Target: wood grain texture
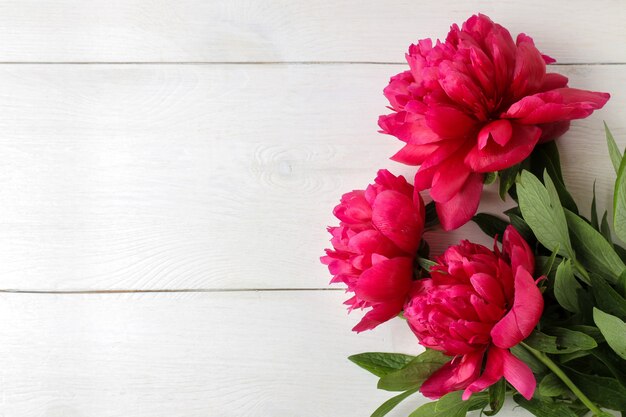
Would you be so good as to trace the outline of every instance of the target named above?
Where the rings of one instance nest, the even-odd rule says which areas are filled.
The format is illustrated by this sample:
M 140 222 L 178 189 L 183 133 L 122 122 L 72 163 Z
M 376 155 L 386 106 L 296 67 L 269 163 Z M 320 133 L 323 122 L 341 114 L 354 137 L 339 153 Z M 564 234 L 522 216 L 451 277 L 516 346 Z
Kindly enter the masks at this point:
M 7 416 L 34 417 L 128 417 L 180 416 L 273 417 L 366 416 L 393 394 L 375 390 L 376 378 L 349 362 L 347 355 L 365 351 L 390 351 L 418 353 L 419 349 L 411 332 L 402 320 L 397 319 L 374 331 L 357 335 L 348 331 L 360 312 L 346 316 L 341 293 L 334 291 L 297 292 L 101 295 L 50 295 L 0 294 L 0 335 L 1 414 Z M 390 417 L 404 417 L 426 400 L 414 395 Z
M 591 185 L 596 177 L 600 208 L 608 207 L 614 175 L 604 143 L 601 120 L 607 120 L 622 148 L 626 143 L 626 65 L 576 65 L 626 63 L 626 7 L 621 0 L 492 1 L 336 0 L 91 0 L 0 0 L 0 290 L 40 291 L 205 290 L 209 292 L 105 294 L 0 294 L 0 417 L 287 417 L 366 416 L 393 394 L 375 390 L 375 378 L 344 359 L 361 351 L 419 352 L 415 339 L 401 319 L 359 336 L 349 331 L 363 313 L 346 314 L 343 291 L 303 290 L 327 288 L 328 273 L 317 259 L 329 241 L 324 227 L 335 222 L 330 212 L 343 192 L 366 186 L 381 167 L 412 177 L 412 169 L 388 161 L 400 143 L 377 134 L 376 119 L 386 108 L 381 92 L 389 77 L 405 67 L 365 63 L 401 63 L 408 44 L 424 37 L 444 37 L 451 22 L 461 22 L 476 11 L 486 13 L 512 31 L 531 34 L 542 51 L 556 58 L 574 86 L 611 92 L 614 97 L 604 111 L 575 125 L 560 143 L 567 182 L 586 213 L 591 200 Z M 490 245 L 474 225 L 449 234 L 430 232 L 427 236 L 435 253 L 464 237 Z M 496 213 L 501 206 L 493 186 L 486 189 L 480 209 Z M 404 417 L 426 400 L 416 395 L 388 416 Z M 501 417 L 528 416 L 510 402 Z
M 291 0 L 189 0 L 167 1 L 141 0 L 93 0 L 16 1 L 2 0 L 0 6 L 0 61 L 9 62 L 253 62 L 315 61 L 401 62 L 409 44 L 425 37 L 444 37 L 451 22 L 460 23 L 476 12 L 482 12 L 508 27 L 514 35 L 523 30 L 535 38 L 542 51 L 566 63 L 626 62 L 626 49 L 620 46 L 626 43 L 626 7 L 622 0 L 597 0 L 592 3 L 586 0 L 528 1 L 501 0 L 465 1 L 452 0 L 428 1 L 402 0 L 381 1 Z
M 117 66 L 32 65 L 26 66 L 0 66 L 0 150 L 4 162 L 0 166 L 0 266 L 0 288 L 28 290 L 204 289 L 289 288 L 325 288 L 329 276 L 317 259 L 329 240 L 324 226 L 335 222 L 330 212 L 342 193 L 369 184 L 380 167 L 410 176 L 414 169 L 387 160 L 400 146 L 398 140 L 377 134 L 376 118 L 386 107 L 380 91 L 389 76 L 403 68 L 395 65 Z M 620 111 L 626 107 L 626 66 L 560 66 L 577 87 L 613 92 L 613 98 L 604 111 L 577 123 L 561 142 L 566 180 L 584 208 L 590 205 L 592 179 L 597 178 L 600 207 L 607 207 L 614 174 L 606 150 L 601 119 L 607 120 L 621 146 L 626 144 L 626 125 Z M 436 252 L 464 237 L 490 243 L 471 224 L 453 234 L 428 236 Z M 494 211 L 499 205 L 493 186 L 486 191 L 483 209 Z

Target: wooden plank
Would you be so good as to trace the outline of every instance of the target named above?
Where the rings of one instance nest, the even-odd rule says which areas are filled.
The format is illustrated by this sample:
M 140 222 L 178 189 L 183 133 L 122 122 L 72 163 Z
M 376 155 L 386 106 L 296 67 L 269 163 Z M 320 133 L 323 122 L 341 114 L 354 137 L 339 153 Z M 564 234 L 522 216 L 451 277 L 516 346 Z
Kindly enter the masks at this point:
M 566 63 L 626 62 L 626 49 L 615 46 L 626 43 L 626 8 L 621 0 L 597 0 L 591 5 L 587 0 L 519 1 L 514 0 L 461 2 L 457 0 L 442 0 L 435 2 L 416 2 L 412 0 L 367 1 L 299 0 L 202 0 L 156 1 L 98 0 L 86 2 L 78 0 L 32 1 L 5 0 L 0 3 L 0 61 L 9 62 L 182 62 L 354 61 L 363 62 L 401 62 L 409 44 L 425 37 L 444 37 L 453 22 L 460 23 L 476 12 L 484 12 L 510 29 L 512 33 L 525 32 L 536 38 L 542 51 Z
M 255 292 L 183 294 L 60 295 L 0 294 L 0 332 L 2 339 L 0 346 L 0 403 L 5 416 L 29 416 L 169 417 L 242 416 L 253 417 L 366 416 L 394 393 L 375 390 L 376 378 L 347 361 L 348 355 L 366 351 L 383 351 L 417 353 L 421 350 L 404 321 L 397 319 L 373 331 L 357 335 L 349 330 L 359 312 L 347 317 L 341 302 L 345 296 L 338 291 L 301 291 L 297 292 Z M 416 394 L 389 417 L 404 417 L 427 400 Z M 512 416 L 511 406 L 501 415 Z
M 369 184 L 380 167 L 411 176 L 413 169 L 387 161 L 401 143 L 377 133 L 377 115 L 386 111 L 381 91 L 389 76 L 404 68 L 396 65 L 345 65 L 257 65 L 235 66 L 108 65 L 96 66 L 54 65 L 0 66 L 0 150 L 4 161 L 0 166 L 0 266 L 0 289 L 55 290 L 226 288 L 289 288 L 325 287 L 330 277 L 317 259 L 329 240 L 324 227 L 335 222 L 330 212 L 342 193 Z M 607 119 L 621 145 L 626 145 L 626 126 L 621 109 L 626 108 L 626 66 L 560 66 L 575 86 L 613 92 L 613 98 L 605 110 L 584 121 L 576 122 L 561 143 L 567 181 L 584 208 L 589 206 L 593 179 L 598 178 L 599 206 L 607 208 L 614 175 L 604 143 L 602 119 Z M 463 237 L 490 243 L 471 225 L 450 235 L 430 234 L 435 252 Z M 483 208 L 491 211 L 498 207 L 494 187 L 489 188 Z

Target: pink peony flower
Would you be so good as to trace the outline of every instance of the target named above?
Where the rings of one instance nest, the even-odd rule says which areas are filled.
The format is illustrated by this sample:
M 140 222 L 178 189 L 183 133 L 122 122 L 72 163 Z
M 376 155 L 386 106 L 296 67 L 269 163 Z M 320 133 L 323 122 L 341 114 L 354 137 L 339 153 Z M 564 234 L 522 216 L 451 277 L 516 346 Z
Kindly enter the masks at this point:
M 484 15 L 474 15 L 464 23 L 461 30 L 453 24 L 445 42 L 433 45 L 430 39 L 420 40 L 417 45 L 411 45 L 406 56 L 410 69 L 393 77 L 384 91 L 394 113 L 379 117 L 381 130 L 407 143 L 392 159 L 410 165 L 421 165 L 413 181 L 418 192 L 429 188 L 444 230 L 454 229 L 469 221 L 477 209 L 482 189 L 484 173 L 497 171 L 513 166 L 528 157 L 537 143 L 553 140 L 569 129 L 569 120 L 584 118 L 603 106 L 610 94 L 567 88 L 568 79 L 560 74 L 546 72 L 546 65 L 555 61 L 539 52 L 530 37 L 521 33 L 515 42 L 507 30 Z
M 406 305 L 404 314 L 411 328 L 423 346 L 440 351 L 454 358 L 431 376 L 422 386 L 420 390 L 426 397 L 436 399 L 450 392 L 464 389 L 463 399 L 469 398 L 472 393 L 480 391 L 493 384 L 503 377 L 527 399 L 532 398 L 536 385 L 532 371 L 525 363 L 515 357 L 509 350 L 530 335 L 540 319 L 543 309 L 543 298 L 533 278 L 534 266 L 534 256 L 528 245 L 513 227 L 509 226 L 504 233 L 502 253 L 497 247 L 492 251 L 483 246 L 464 241 L 460 245 L 449 247 L 431 270 L 431 278 L 415 281 L 410 298 Z M 481 368 L 486 355 L 485 368 L 481 375 Z
M 372 329 L 400 313 L 407 298 L 413 278 L 413 263 L 420 242 L 425 220 L 424 204 L 418 193 L 414 194 L 414 188 L 401 176 L 397 177 L 386 170 L 380 170 L 373 184 L 369 185 L 366 190 L 356 190 L 343 195 L 340 204 L 335 207 L 334 214 L 340 221 L 340 226 L 327 228 L 332 236 L 331 242 L 334 249 L 326 249 L 326 255 L 320 259 L 328 268 L 333 277 L 331 283 L 341 282 L 347 285 L 347 290 L 356 294 L 346 302 L 350 310 L 357 308 L 372 308 L 352 330 L 359 332 Z

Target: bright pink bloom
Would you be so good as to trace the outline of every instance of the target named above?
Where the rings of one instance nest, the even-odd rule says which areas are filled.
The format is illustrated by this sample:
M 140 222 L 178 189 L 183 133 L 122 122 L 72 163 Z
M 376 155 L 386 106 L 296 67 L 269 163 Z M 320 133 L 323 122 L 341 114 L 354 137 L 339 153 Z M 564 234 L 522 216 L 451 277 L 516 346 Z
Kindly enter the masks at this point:
M 525 363 L 513 356 L 509 350 L 530 335 L 540 319 L 543 309 L 543 298 L 533 278 L 534 266 L 534 256 L 528 245 L 513 227 L 509 226 L 504 233 L 502 251 L 495 247 L 494 252 L 483 246 L 464 241 L 459 245 L 450 247 L 438 260 L 438 264 L 431 268 L 431 278 L 414 281 L 410 299 L 406 304 L 404 314 L 411 328 L 423 346 L 440 351 L 454 358 L 431 376 L 421 387 L 421 392 L 427 397 L 436 399 L 450 392 L 464 389 L 463 399 L 467 399 L 475 392 L 481 391 L 496 382 L 503 377 L 527 399 L 531 398 L 537 385 L 532 372 Z M 486 354 L 486 369 L 481 373 L 481 368 Z
M 331 243 L 334 249 L 326 249 L 326 255 L 320 260 L 327 265 L 333 277 L 331 283 L 341 282 L 347 285 L 347 290 L 356 294 L 346 302 L 351 310 L 355 308 L 372 308 L 353 329 L 358 332 L 371 329 L 401 313 L 413 280 L 413 264 L 420 242 L 425 220 L 424 204 L 418 193 L 414 193 L 414 188 L 401 176 L 397 177 L 386 170 L 380 170 L 373 184 L 369 185 L 366 190 L 356 190 L 343 195 L 340 204 L 335 207 L 334 214 L 340 221 L 340 226 L 327 228 L 332 235 Z
M 445 42 L 433 45 L 430 39 L 420 40 L 417 45 L 411 45 L 406 56 L 410 69 L 393 77 L 384 91 L 394 113 L 380 117 L 379 122 L 382 132 L 395 136 L 407 144 L 392 159 L 410 165 L 421 165 L 414 182 L 417 191 L 429 189 L 444 229 L 455 229 L 468 221 L 476 211 L 480 199 L 484 173 L 497 171 L 513 166 L 528 157 L 537 143 L 553 140 L 568 130 L 570 120 L 584 118 L 603 106 L 609 98 L 609 94 L 567 88 L 568 79 L 560 74 L 546 72 L 546 65 L 555 61 L 539 52 L 530 37 L 520 33 L 515 42 L 507 30 L 483 15 L 474 15 L 460 28 L 453 24 Z

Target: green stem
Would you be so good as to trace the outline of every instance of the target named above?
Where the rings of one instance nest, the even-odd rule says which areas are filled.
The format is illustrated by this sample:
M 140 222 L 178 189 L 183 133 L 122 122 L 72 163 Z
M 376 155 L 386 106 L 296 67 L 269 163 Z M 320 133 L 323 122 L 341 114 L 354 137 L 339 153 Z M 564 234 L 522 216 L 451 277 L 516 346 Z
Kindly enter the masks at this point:
M 590 278 L 588 273 L 584 267 L 580 264 L 580 262 L 572 258 L 569 258 L 573 260 L 574 265 L 575 269 L 579 272 L 582 278 L 585 283 L 590 284 Z
M 572 392 L 594 415 L 598 416 L 602 414 L 602 412 L 573 382 L 558 366 L 555 362 L 554 362 L 545 354 L 533 348 L 522 342 L 520 344 L 551 370 Z

